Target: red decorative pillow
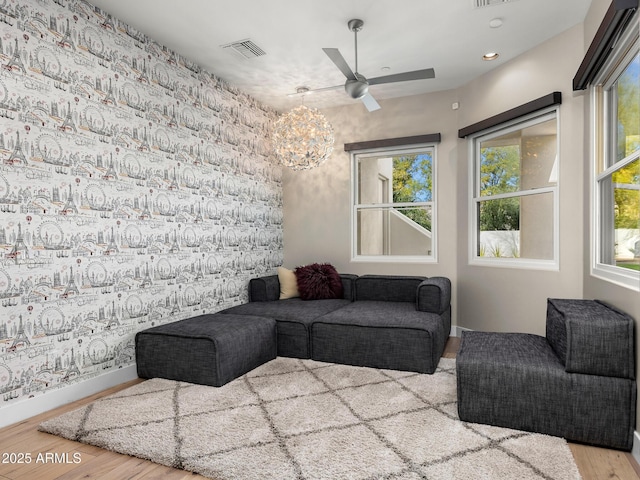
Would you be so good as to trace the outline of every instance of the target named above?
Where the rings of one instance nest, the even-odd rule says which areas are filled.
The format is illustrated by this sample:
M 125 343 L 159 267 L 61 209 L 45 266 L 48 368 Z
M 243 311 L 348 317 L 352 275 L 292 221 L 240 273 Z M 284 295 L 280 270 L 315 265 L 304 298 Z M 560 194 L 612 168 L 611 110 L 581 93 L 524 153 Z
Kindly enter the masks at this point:
M 297 281 L 299 294 L 301 299 L 306 300 L 326 299 L 343 298 L 343 287 L 341 278 L 335 268 L 331 265 L 326 263 L 322 264 L 316 263 L 304 266 L 295 268 L 295 274 Z

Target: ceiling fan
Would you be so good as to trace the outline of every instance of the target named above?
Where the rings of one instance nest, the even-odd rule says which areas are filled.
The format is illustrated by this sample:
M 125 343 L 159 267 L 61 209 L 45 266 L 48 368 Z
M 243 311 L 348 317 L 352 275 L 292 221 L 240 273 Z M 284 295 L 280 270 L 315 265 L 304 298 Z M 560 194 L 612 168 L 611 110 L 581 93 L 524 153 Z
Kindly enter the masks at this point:
M 433 68 L 426 69 L 390 75 L 368 79 L 361 75 L 358 71 L 357 33 L 362 29 L 364 22 L 359 19 L 353 19 L 348 21 L 348 27 L 350 31 L 354 32 L 355 42 L 355 72 L 353 72 L 342 55 L 337 48 L 322 48 L 325 53 L 345 76 L 347 79 L 344 85 L 346 92 L 354 99 L 361 99 L 367 110 L 371 112 L 381 107 L 369 92 L 369 86 L 382 84 L 424 79 L 430 79 L 435 77 L 435 73 Z M 318 89 L 309 91 L 312 92 L 339 88 L 339 86 Z

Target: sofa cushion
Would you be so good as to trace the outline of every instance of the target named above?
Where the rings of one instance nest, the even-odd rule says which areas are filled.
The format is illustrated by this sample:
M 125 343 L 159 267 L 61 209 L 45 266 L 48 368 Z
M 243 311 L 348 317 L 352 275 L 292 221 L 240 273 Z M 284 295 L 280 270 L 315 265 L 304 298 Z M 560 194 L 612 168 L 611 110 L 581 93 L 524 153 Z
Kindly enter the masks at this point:
M 310 325 L 316 318 L 352 303 L 348 299 L 333 299 L 317 300 L 310 302 L 297 298 L 287 299 L 288 300 L 256 302 L 250 302 L 246 304 L 236 306 L 223 310 L 218 313 L 227 314 L 252 315 L 272 318 L 276 320 L 278 337 L 278 356 L 302 358 L 310 358 Z
M 411 302 L 415 307 L 416 301 L 417 288 L 427 277 L 377 275 L 365 275 L 357 278 L 355 282 L 355 301 L 375 301 L 398 302 Z
M 299 298 L 294 298 L 273 302 L 251 302 L 244 304 L 231 307 L 220 312 L 221 313 L 233 313 L 247 315 L 265 316 L 277 320 L 297 321 L 304 323 L 340 308 L 351 303 L 349 300 L 341 299 L 326 299 L 309 302 L 303 300 Z
M 315 263 L 304 266 L 295 269 L 295 276 L 297 280 L 298 289 L 300 296 L 303 300 L 310 300 L 343 298 L 344 294 L 341 277 L 332 265 L 326 263 L 322 264 Z
M 610 306 L 596 300 L 570 299 L 548 299 L 546 333 L 547 340 L 564 366 L 567 372 L 582 373 L 594 375 L 613 376 L 634 379 L 634 322 L 632 318 Z
M 436 314 L 417 311 L 413 302 L 357 301 L 316 319 L 311 328 L 312 357 L 314 360 L 372 367 L 431 373 L 436 369 L 446 341 L 442 319 Z

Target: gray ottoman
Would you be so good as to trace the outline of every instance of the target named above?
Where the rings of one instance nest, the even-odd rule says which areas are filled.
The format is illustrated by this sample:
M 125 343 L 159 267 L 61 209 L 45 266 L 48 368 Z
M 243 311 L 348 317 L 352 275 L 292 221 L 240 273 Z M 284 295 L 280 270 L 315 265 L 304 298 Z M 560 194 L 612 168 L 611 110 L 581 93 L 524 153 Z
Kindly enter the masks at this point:
M 275 320 L 265 317 L 225 314 L 207 314 L 151 328 L 137 333 L 135 338 L 137 370 L 139 378 L 162 378 L 212 386 L 221 386 L 276 357 L 276 327 Z

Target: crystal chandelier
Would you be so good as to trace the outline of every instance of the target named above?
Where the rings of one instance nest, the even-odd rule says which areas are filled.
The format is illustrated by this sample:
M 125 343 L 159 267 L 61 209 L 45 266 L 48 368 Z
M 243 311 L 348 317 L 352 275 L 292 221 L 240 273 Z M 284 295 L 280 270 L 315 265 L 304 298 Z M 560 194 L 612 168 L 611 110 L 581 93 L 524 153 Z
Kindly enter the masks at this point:
M 278 161 L 283 165 L 295 170 L 311 169 L 320 165 L 332 153 L 334 141 L 333 129 L 324 116 L 316 109 L 301 105 L 279 117 L 274 126 L 272 141 Z

